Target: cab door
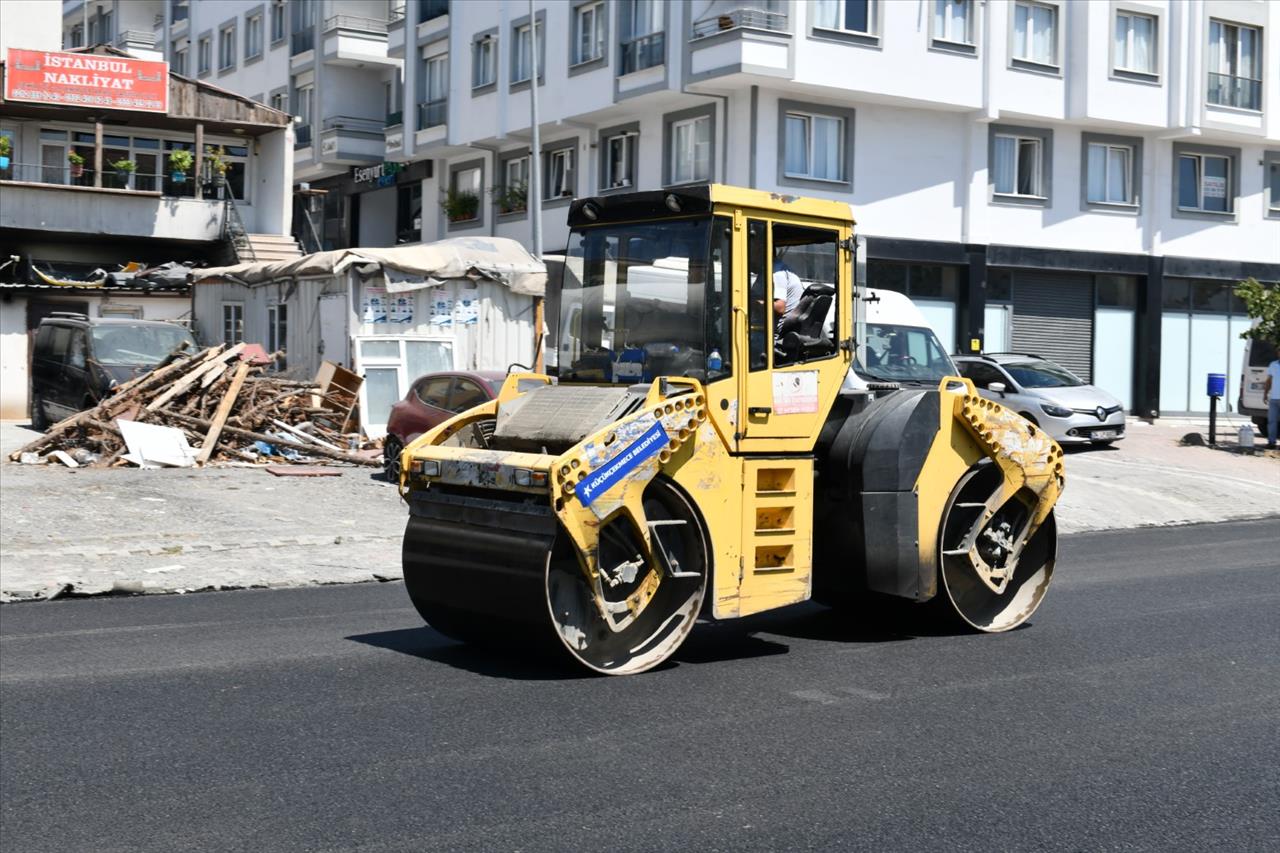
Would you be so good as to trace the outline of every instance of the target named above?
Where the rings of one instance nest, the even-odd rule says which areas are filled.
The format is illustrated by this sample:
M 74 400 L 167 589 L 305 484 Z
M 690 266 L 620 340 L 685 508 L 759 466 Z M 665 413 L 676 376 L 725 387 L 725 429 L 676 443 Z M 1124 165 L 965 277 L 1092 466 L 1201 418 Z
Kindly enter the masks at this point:
M 850 363 L 848 349 L 841 345 L 841 331 L 850 321 L 840 316 L 841 294 L 848 294 L 849 254 L 846 241 L 849 229 L 830 223 L 773 218 L 754 218 L 747 214 L 745 230 L 746 306 L 740 326 L 741 350 L 747 353 L 744 369 L 739 370 L 739 405 L 737 429 L 738 452 L 808 452 Z M 798 301 L 787 300 L 782 315 L 775 308 L 775 285 L 781 297 L 789 283 L 794 292 L 797 282 L 804 292 Z

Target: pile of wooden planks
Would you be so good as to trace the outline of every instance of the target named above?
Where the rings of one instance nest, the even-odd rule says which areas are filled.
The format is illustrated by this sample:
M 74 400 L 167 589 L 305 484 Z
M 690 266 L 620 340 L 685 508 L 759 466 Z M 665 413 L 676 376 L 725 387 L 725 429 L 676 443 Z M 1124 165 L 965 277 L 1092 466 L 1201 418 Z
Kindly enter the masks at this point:
M 364 451 L 359 432 L 347 433 L 350 411 L 337 411 L 325 402 L 325 389 L 317 382 L 283 379 L 265 371 L 270 359 L 254 358 L 243 343 L 232 346 L 218 345 L 192 355 L 176 354 L 155 369 L 113 389 L 109 398 L 52 426 L 43 436 L 10 455 L 12 461 L 43 461 L 50 455 L 94 468 L 141 463 L 127 446 L 118 422 L 131 421 L 179 430 L 194 451 L 195 465 L 219 461 L 262 464 L 335 462 L 377 466 L 377 452 Z

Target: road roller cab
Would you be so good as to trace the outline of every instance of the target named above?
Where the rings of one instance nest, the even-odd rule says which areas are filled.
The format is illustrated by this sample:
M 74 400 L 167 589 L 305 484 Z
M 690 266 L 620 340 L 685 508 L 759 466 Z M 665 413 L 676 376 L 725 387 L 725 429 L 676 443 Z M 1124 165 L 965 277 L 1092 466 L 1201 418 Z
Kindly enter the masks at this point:
M 835 605 L 882 593 L 924 602 L 945 595 L 946 610 L 979 630 L 1000 631 L 1021 623 L 1039 605 L 1052 572 L 1055 540 L 1051 511 L 1062 483 L 1061 450 L 1026 421 L 977 396 L 971 384 L 951 376 L 914 389 L 883 381 L 846 382 L 852 366 L 890 351 L 869 353 L 854 223 L 849 205 L 721 186 L 588 198 L 573 202 L 563 280 L 548 284 L 546 374 L 511 374 L 496 399 L 449 420 L 408 446 L 402 456 L 402 491 L 411 509 L 404 545 L 405 584 L 419 613 L 441 632 L 466 640 L 540 634 L 593 670 L 616 674 L 644 671 L 671 656 L 699 617 L 727 620 L 819 597 Z M 897 356 L 904 369 L 918 360 L 907 350 Z

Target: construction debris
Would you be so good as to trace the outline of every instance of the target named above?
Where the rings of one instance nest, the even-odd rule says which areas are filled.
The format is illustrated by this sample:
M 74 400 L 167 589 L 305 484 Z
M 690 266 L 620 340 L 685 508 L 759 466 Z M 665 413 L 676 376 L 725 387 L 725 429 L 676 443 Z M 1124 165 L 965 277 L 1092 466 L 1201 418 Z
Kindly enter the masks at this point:
M 113 389 L 113 396 L 52 426 L 43 436 L 9 455 L 11 461 L 42 465 L 53 458 L 71 467 L 104 467 L 134 464 L 144 467 L 203 465 L 216 462 L 273 466 L 281 463 L 314 465 L 339 462 L 359 466 L 379 466 L 376 447 L 365 441 L 359 432 L 348 433 L 360 378 L 327 361 L 314 382 L 281 378 L 267 371 L 275 359 L 255 344 L 219 345 L 191 355 L 176 353 L 154 370 Z M 342 394 L 335 394 L 334 375 L 343 376 Z

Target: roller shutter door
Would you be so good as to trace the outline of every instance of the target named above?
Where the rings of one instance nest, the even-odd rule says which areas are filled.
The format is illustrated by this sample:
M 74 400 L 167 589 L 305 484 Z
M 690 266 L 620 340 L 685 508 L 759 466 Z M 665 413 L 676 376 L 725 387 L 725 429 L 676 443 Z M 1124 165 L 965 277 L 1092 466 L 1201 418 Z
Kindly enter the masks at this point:
M 1013 295 L 1012 350 L 1016 352 L 1033 353 L 1060 364 L 1087 382 L 1092 382 L 1092 351 L 1094 308 L 1091 276 L 1056 273 L 1019 273 L 1013 275 Z

